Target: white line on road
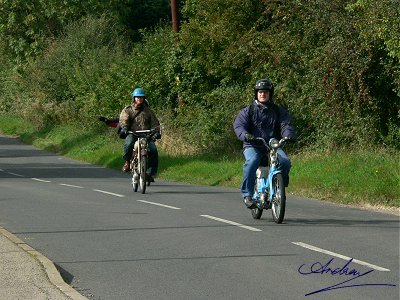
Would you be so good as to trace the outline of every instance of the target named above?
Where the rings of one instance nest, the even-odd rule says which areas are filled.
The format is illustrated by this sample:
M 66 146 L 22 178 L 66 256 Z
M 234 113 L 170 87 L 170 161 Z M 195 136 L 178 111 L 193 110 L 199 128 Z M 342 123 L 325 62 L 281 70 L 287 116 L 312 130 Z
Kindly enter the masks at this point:
M 94 191 L 102 193 L 111 195 L 119 197 L 125 197 L 125 195 L 122 195 L 114 193 L 101 190 L 93 189 L 93 191 Z
M 8 174 L 20 177 L 25 177 L 23 175 L 15 173 L 9 172 L 8 173 Z
M 81 186 L 79 186 L 67 184 L 60 183 L 59 185 L 64 186 L 78 188 L 84 188 Z
M 177 207 L 176 207 L 162 204 L 153 202 L 151 202 L 143 200 L 137 200 L 137 201 L 145 203 L 154 205 L 168 208 L 177 210 L 182 209 Z
M 51 181 L 44 180 L 36 178 L 31 178 L 31 179 L 36 181 L 50 183 Z
M 218 221 L 229 224 L 236 226 L 252 231 L 263 231 L 261 230 L 253 227 L 247 226 L 242 224 L 227 220 L 212 216 L 208 215 L 200 215 L 200 216 L 204 217 Z
M 323 253 L 340 258 L 344 259 L 345 260 L 349 260 L 353 258 L 347 256 L 346 256 L 333 252 L 316 247 L 305 243 L 299 242 L 292 242 L 293 244 L 312 250 L 318 252 Z M 352 262 L 369 267 L 376 270 L 381 271 L 389 271 L 391 270 L 381 267 L 362 261 L 355 259 L 353 259 Z

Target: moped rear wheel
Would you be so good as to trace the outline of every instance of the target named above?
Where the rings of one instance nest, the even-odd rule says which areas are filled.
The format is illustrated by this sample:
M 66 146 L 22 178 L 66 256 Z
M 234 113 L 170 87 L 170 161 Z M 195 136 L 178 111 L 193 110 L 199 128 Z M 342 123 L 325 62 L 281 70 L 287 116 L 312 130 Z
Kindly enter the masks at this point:
M 285 212 L 286 201 L 285 188 L 282 174 L 279 173 L 273 177 L 272 184 L 274 193 L 272 201 L 272 207 L 271 207 L 273 219 L 276 223 L 282 223 L 284 218 Z
M 251 213 L 253 218 L 256 219 L 260 219 L 262 215 L 263 211 L 264 210 L 257 207 L 252 209 L 251 208 Z M 254 188 L 254 192 L 257 193 L 258 189 L 258 181 L 256 178 Z
M 146 178 L 147 162 L 147 158 L 146 156 L 142 156 L 141 158 L 141 162 L 139 179 L 139 183 L 142 195 L 143 194 L 145 194 L 146 188 Z

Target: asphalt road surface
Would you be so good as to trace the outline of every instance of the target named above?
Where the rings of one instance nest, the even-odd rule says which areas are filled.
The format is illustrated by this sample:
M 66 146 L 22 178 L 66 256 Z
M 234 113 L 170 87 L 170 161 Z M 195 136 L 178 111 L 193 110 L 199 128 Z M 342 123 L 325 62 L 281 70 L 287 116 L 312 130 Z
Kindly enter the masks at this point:
M 0 225 L 52 260 L 57 266 L 66 282 L 90 299 L 336 299 L 399 299 L 399 216 L 357 209 L 288 195 L 286 216 L 283 224 L 274 224 L 270 211 L 265 211 L 260 220 L 254 220 L 243 204 L 238 190 L 185 184 L 158 180 L 146 190 L 146 194 L 133 193 L 128 174 L 75 161 L 22 144 L 16 139 L 0 136 Z

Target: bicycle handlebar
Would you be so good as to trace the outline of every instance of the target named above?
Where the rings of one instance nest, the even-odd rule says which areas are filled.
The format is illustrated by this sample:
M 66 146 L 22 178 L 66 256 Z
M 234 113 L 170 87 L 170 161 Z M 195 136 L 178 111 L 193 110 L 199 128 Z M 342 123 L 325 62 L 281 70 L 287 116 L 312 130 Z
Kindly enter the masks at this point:
M 153 129 L 142 130 L 132 131 L 127 131 L 128 134 L 132 134 L 137 137 L 149 137 L 156 133 L 157 128 L 153 128 Z
M 127 132 L 133 134 L 138 133 L 149 133 L 153 131 L 154 131 L 154 129 L 150 130 L 152 129 L 148 130 L 141 130 L 133 131 L 129 131 Z
M 273 138 L 270 139 L 268 143 L 266 142 L 264 138 L 258 137 L 255 139 L 258 140 L 262 141 L 265 147 L 269 149 L 275 149 L 280 148 L 290 139 L 286 137 L 283 138 L 278 141 L 277 139 Z

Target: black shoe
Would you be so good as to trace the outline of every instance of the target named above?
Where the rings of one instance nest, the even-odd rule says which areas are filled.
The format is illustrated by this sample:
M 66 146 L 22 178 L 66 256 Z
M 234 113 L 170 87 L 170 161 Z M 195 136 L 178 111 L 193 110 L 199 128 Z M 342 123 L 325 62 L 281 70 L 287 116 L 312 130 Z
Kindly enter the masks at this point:
M 243 200 L 245 204 L 247 207 L 247 208 L 251 209 L 256 208 L 256 204 L 253 202 L 251 197 L 249 196 L 245 196 Z
M 152 175 L 148 175 L 148 182 L 155 182 L 154 177 Z

